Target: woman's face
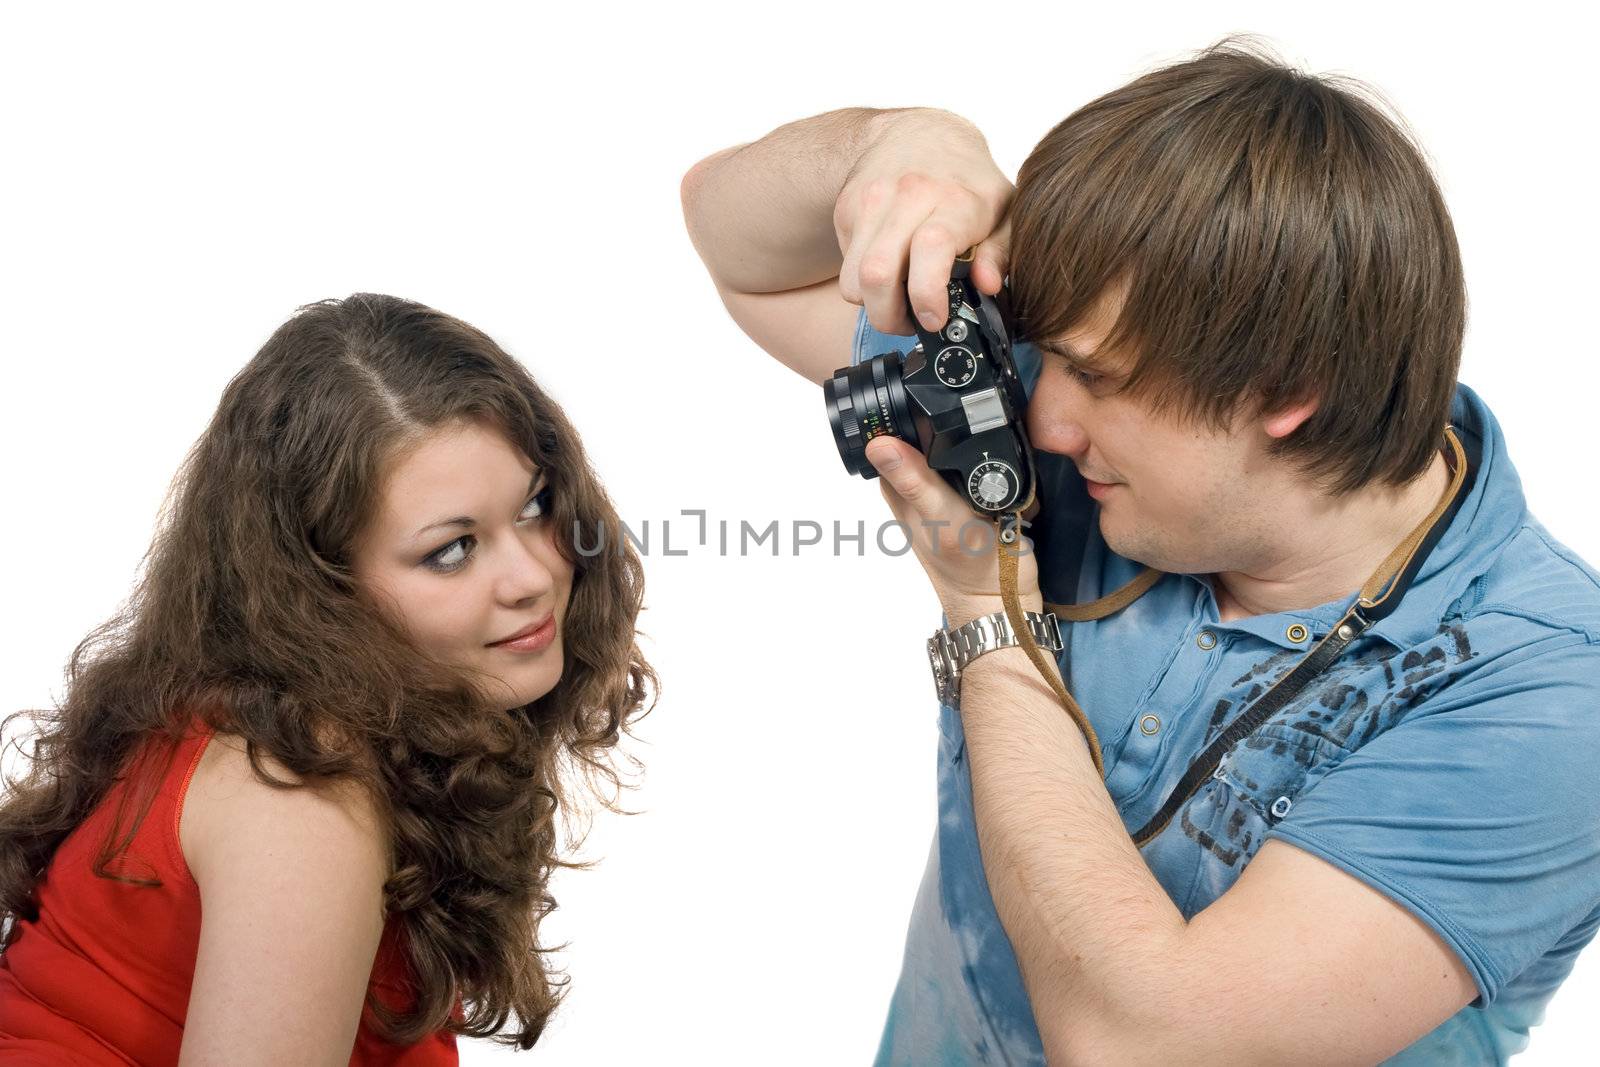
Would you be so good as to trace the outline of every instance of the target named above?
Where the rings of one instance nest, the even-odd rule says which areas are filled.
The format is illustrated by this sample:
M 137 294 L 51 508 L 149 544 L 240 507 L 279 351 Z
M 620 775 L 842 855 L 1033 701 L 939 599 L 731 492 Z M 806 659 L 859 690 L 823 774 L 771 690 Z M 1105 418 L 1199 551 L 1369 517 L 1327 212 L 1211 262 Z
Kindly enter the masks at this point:
M 387 472 L 374 517 L 352 560 L 359 583 L 397 617 L 420 647 L 448 665 L 476 670 L 501 690 L 496 699 L 502 710 L 520 706 L 551 691 L 563 670 L 563 627 L 573 568 L 557 551 L 545 474 L 494 427 L 464 420 L 437 429 L 397 458 Z

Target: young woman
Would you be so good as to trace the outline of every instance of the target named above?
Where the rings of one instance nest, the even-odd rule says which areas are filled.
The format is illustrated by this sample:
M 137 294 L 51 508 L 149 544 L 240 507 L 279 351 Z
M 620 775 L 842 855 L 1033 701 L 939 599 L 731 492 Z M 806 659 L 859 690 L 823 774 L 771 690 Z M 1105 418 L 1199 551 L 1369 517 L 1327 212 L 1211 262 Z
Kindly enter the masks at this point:
M 361 294 L 300 308 L 233 381 L 178 478 L 135 596 L 73 653 L 65 702 L 42 718 L 26 775 L 0 801 L 0 906 L 7 922 L 0 962 L 0 1059 L 7 1063 L 360 1064 L 454 1064 L 457 1033 L 531 1047 L 557 1004 L 562 985 L 537 937 L 540 920 L 555 906 L 546 882 L 558 866 L 558 824 L 577 786 L 617 786 L 612 750 L 656 687 L 635 640 L 643 571 L 624 538 L 578 553 L 618 520 L 565 417 L 522 368 L 479 330 L 430 308 L 386 296 Z

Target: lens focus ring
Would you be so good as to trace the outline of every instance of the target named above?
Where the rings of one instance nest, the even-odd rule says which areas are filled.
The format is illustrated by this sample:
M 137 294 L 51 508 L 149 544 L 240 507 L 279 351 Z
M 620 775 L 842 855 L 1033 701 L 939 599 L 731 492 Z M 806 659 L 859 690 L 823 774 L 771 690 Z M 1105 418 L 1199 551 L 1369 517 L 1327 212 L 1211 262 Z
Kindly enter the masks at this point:
M 837 372 L 823 387 L 831 427 L 843 462 L 849 472 L 869 478 L 877 477 L 877 473 L 865 456 L 865 444 L 874 437 L 885 434 L 916 443 L 916 426 L 902 379 L 902 358 L 899 352 L 891 352 Z

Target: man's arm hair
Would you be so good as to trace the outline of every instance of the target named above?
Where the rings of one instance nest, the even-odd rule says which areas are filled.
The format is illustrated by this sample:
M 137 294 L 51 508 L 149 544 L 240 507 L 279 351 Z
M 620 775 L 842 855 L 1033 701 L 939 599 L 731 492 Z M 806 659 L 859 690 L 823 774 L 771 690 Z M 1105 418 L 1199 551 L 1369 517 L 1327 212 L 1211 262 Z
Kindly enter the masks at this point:
M 859 309 L 841 297 L 838 285 L 842 257 L 834 210 L 842 189 L 888 112 L 857 108 L 826 113 L 781 126 L 757 142 L 727 148 L 700 161 L 684 176 L 680 190 L 688 233 L 731 317 L 758 346 L 814 384 L 848 361 Z
M 727 148 L 697 163 L 683 178 L 681 196 L 691 241 L 719 287 L 741 293 L 770 293 L 807 287 L 837 277 L 843 259 L 834 220 L 835 203 L 884 116 L 894 112 L 849 107 L 782 125 L 756 142 Z
M 681 184 L 688 232 L 732 316 L 758 344 L 811 381 L 821 381 L 847 358 L 860 305 L 874 327 L 897 336 L 914 333 L 911 306 L 936 329 L 944 322 L 951 262 L 966 248 L 974 249 L 973 278 L 988 293 L 999 292 L 1009 254 L 1008 206 L 1015 189 L 994 162 L 980 130 L 961 116 L 932 107 L 889 111 L 846 109 L 787 124 L 754 143 L 722 151 L 692 168 Z

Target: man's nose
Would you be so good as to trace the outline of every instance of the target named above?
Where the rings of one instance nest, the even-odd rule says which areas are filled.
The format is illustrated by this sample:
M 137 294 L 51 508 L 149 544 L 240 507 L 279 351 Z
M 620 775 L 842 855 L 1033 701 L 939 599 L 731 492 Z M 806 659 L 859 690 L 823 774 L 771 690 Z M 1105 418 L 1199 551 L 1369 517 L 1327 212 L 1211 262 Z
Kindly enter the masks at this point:
M 1041 381 L 1030 398 L 1025 421 L 1030 441 L 1036 449 L 1069 456 L 1076 459 L 1082 457 L 1089 448 L 1089 437 L 1075 411 L 1075 406 L 1067 391 Z

